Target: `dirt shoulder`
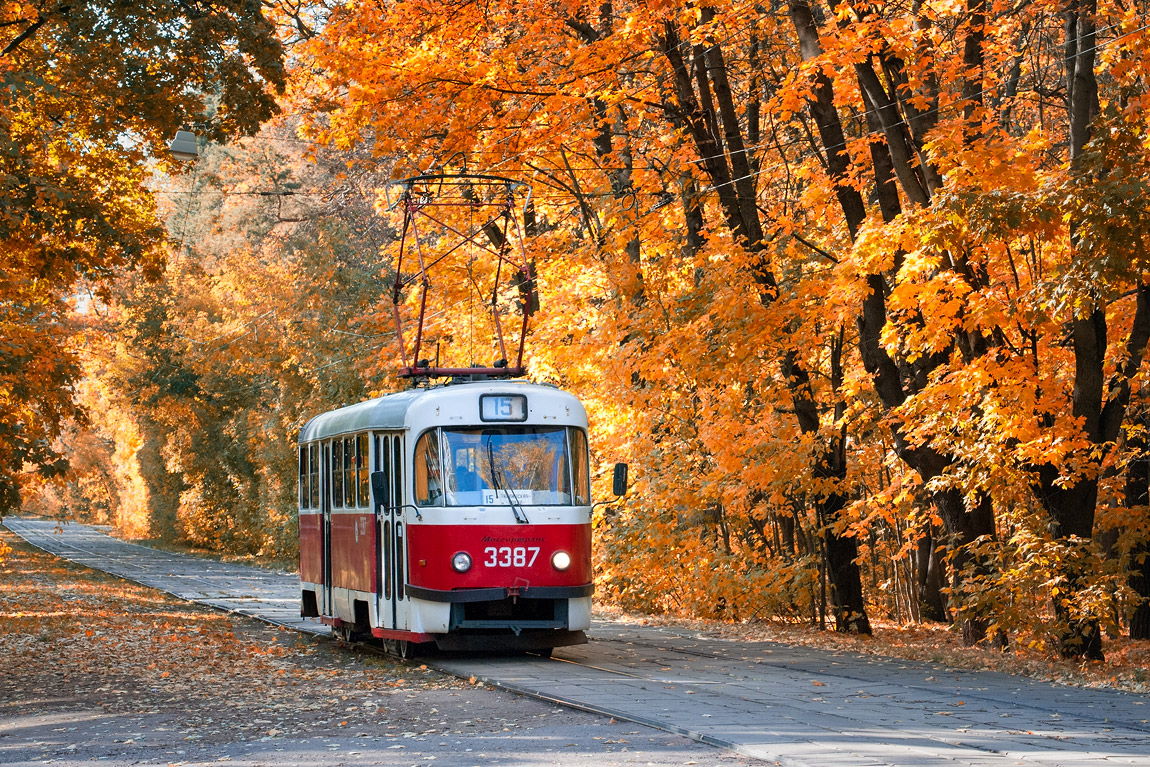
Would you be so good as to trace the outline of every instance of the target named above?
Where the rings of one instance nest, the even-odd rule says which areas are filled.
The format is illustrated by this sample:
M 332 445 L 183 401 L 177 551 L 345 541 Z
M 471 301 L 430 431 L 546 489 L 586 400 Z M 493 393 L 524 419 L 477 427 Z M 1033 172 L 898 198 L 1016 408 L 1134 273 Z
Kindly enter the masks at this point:
M 753 762 L 675 736 L 468 684 L 416 665 L 350 651 L 330 641 L 311 639 L 249 619 L 190 605 L 163 594 L 44 554 L 5 531 L 0 540 L 12 548 L 0 561 L 0 764 L 199 764 L 226 762 L 257 765 L 429 765 L 433 764 L 604 765 L 749 764 Z

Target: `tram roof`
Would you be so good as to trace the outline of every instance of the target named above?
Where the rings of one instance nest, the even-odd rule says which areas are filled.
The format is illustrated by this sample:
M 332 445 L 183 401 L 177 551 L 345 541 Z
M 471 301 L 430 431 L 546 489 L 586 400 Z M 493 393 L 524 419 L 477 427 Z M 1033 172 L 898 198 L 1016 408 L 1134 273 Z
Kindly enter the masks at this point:
M 521 392 L 530 395 L 546 395 L 578 402 L 574 396 L 551 385 L 530 383 L 522 381 L 490 380 L 486 381 L 448 384 L 426 388 L 416 388 L 390 394 L 323 413 L 311 419 L 299 432 L 299 443 L 370 430 L 399 430 L 408 428 L 412 411 L 423 405 L 434 405 L 443 401 L 489 393 Z

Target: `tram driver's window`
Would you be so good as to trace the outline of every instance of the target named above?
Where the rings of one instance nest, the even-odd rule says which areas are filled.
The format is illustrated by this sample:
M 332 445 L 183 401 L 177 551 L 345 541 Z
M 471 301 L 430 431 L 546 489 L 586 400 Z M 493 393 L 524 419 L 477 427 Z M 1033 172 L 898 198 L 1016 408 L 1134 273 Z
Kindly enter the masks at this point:
M 421 436 L 416 445 L 414 463 L 415 495 L 416 503 L 421 506 L 443 505 L 443 488 L 438 435 L 437 431 L 428 431 Z
M 454 490 L 461 492 L 469 492 L 480 491 L 489 487 L 488 483 L 480 472 L 481 462 L 479 451 L 476 447 L 462 447 L 454 450 L 454 457 L 453 461 L 454 471 L 452 478 L 454 482 Z

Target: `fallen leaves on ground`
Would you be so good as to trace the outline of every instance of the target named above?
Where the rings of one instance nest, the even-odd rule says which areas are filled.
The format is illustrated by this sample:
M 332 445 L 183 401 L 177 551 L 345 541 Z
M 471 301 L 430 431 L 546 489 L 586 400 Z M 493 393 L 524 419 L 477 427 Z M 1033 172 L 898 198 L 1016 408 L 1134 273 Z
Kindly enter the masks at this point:
M 395 701 L 430 689 L 453 690 L 463 685 L 426 668 L 413 668 L 385 658 L 347 653 L 293 632 L 183 602 L 153 590 L 71 564 L 34 549 L 5 533 L 1 536 L 13 549 L 0 564 L 0 656 L 5 659 L 0 691 L 0 710 L 40 701 L 75 708 L 96 706 L 107 713 L 177 714 L 184 739 L 198 740 L 226 730 L 230 737 L 276 737 L 326 727 L 387 729 L 397 710 Z M 435 727 L 442 723 L 415 710 L 411 718 L 424 715 L 419 728 Z M 405 717 L 389 729 L 417 729 Z

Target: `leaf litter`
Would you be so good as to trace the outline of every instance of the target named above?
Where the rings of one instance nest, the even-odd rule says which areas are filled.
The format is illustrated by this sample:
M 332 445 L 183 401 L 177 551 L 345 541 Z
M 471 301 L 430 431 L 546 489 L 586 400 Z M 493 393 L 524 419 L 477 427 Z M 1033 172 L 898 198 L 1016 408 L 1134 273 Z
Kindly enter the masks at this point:
M 335 752 L 360 764 L 363 753 L 403 753 L 425 765 L 438 759 L 424 750 L 449 745 L 468 758 L 485 756 L 466 738 L 495 751 L 519 740 L 540 751 L 566 750 L 562 741 L 549 746 L 546 728 L 555 722 L 607 727 L 598 717 L 556 708 L 382 656 L 350 652 L 334 644 L 242 617 L 183 602 L 166 594 L 50 556 L 0 529 L 0 540 L 13 548 L 0 562 L 0 654 L 5 660 L 0 682 L 0 763 L 20 735 L 44 762 L 163 763 L 172 766 L 244 760 L 242 752 L 255 744 L 278 752 L 305 744 L 313 752 Z M 611 737 L 572 755 L 575 764 L 603 764 L 605 750 L 623 757 L 632 748 L 625 738 Z M 715 751 L 713 763 L 744 764 L 742 756 Z M 655 732 L 648 741 L 674 737 Z

